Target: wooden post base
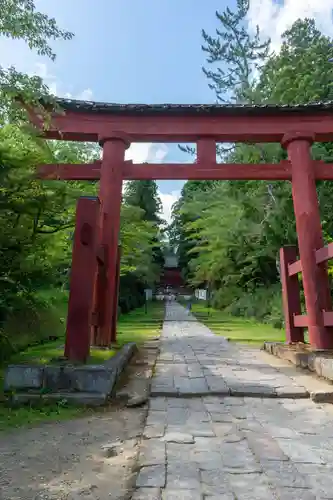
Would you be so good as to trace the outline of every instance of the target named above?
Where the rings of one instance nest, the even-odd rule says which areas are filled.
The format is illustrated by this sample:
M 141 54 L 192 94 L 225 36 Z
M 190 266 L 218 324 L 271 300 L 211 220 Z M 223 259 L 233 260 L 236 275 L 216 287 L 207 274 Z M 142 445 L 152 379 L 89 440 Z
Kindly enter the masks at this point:
M 290 246 L 288 247 L 280 248 L 280 266 L 281 274 L 282 294 L 285 322 L 286 338 L 286 342 L 289 343 L 304 342 L 304 328 L 295 326 L 294 319 L 294 315 L 301 315 L 300 287 L 297 274 L 295 275 L 289 276 L 289 264 L 294 263 L 297 259 L 297 251 L 296 247 Z

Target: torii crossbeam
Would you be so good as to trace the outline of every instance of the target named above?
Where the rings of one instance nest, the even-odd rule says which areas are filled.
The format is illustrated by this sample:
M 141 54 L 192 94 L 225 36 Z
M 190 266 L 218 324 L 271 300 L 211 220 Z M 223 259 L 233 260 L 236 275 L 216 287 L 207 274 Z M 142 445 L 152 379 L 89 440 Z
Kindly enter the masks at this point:
M 248 180 L 291 180 L 300 254 L 303 271 L 303 281 L 311 344 L 317 348 L 333 348 L 333 328 L 324 325 L 322 311 L 330 311 L 332 307 L 326 266 L 316 267 L 314 251 L 323 246 L 323 241 L 316 188 L 316 180 L 333 180 L 333 165 L 312 160 L 310 151 L 313 141 L 333 141 L 333 107 L 332 103 L 301 106 L 175 105 L 121 105 L 58 99 L 57 104 L 63 109 L 63 113 L 52 113 L 50 126 L 46 127 L 38 111 L 30 110 L 31 121 L 39 128 L 46 139 L 99 142 L 103 149 L 103 159 L 90 164 L 76 165 L 40 165 L 36 176 L 43 179 L 86 180 L 100 180 L 97 214 L 95 218 L 96 237 L 91 237 L 92 253 L 86 252 L 84 259 L 95 257 L 89 279 L 84 280 L 77 272 L 77 282 L 71 283 L 71 290 L 80 290 L 80 278 L 86 291 L 82 300 L 78 291 L 74 307 L 69 304 L 67 331 L 67 350 L 71 358 L 83 358 L 81 353 L 88 351 L 77 347 L 78 339 L 83 338 L 88 349 L 89 334 L 82 334 L 82 320 L 79 331 L 73 318 L 78 317 L 78 311 L 83 308 L 85 312 L 85 332 L 89 332 L 93 324 L 99 329 L 99 334 L 95 337 L 100 345 L 109 345 L 115 338 L 115 325 L 118 291 L 117 277 L 118 245 L 122 186 L 123 180 L 141 179 Z M 279 142 L 288 150 L 288 159 L 277 164 L 220 164 L 216 162 L 216 142 Z M 197 158 L 194 164 L 136 164 L 125 160 L 125 151 L 132 142 L 191 142 L 197 144 Z M 97 280 L 98 260 L 103 267 L 103 282 Z M 86 218 L 90 218 L 97 205 L 89 211 L 86 204 Z M 75 254 L 80 246 L 75 246 L 72 261 L 79 260 Z M 80 227 L 87 225 L 81 212 Z M 96 312 L 102 312 L 103 320 L 96 319 Z

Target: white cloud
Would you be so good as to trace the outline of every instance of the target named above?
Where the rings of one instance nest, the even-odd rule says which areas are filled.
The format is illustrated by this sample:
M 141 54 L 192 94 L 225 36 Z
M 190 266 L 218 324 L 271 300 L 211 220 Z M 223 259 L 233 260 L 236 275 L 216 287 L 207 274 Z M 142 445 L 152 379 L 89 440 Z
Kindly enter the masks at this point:
M 147 162 L 152 163 L 161 163 L 166 156 L 168 152 L 168 148 L 165 144 L 159 143 L 133 143 L 130 147 L 126 153 L 126 159 L 128 160 L 132 159 L 133 163 L 143 163 Z
M 159 192 L 159 194 L 162 204 L 163 207 L 161 216 L 169 223 L 171 222 L 171 213 L 173 204 L 179 199 L 180 195 L 180 191 L 173 191 L 170 193 L 163 193 Z
M 91 101 L 93 98 L 93 91 L 89 88 L 86 89 L 81 92 L 82 93 L 77 94 L 76 99 L 84 100 L 87 101 Z
M 158 143 L 133 143 L 127 151 L 125 157 L 127 160 L 131 159 L 135 163 L 162 163 L 168 152 L 168 148 L 166 144 Z M 159 194 L 162 204 L 162 212 L 161 217 L 169 223 L 171 220 L 171 208 L 173 204 L 180 197 L 180 192 L 175 191 L 166 194 L 159 192 Z
M 249 13 L 248 17 L 250 29 L 254 30 L 258 24 L 262 34 L 267 37 L 270 37 L 272 41 L 272 49 L 279 50 L 281 43 L 281 36 L 283 32 L 290 28 L 297 19 L 314 18 L 318 26 L 324 34 L 332 36 L 333 32 L 332 16 L 333 0 L 284 0 L 282 5 L 278 4 L 275 0 L 251 0 Z
M 39 62 L 37 62 L 32 69 L 27 74 L 38 76 L 43 79 L 44 83 L 48 86 L 52 94 L 61 97 L 71 98 L 89 101 L 93 99 L 93 91 L 89 88 L 85 89 L 77 94 L 73 94 L 69 92 L 65 92 L 63 84 L 58 80 L 56 76 L 49 72 L 47 64 Z

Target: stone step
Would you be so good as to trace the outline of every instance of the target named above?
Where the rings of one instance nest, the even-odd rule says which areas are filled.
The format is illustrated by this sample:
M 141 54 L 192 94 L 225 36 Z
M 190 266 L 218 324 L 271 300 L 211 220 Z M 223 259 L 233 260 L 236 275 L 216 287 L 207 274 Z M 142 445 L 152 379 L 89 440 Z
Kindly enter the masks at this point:
M 333 401 L 333 392 L 329 394 L 327 393 L 324 394 L 310 393 L 305 389 L 301 388 L 296 388 L 294 391 L 289 388 L 276 392 L 275 390 L 267 391 L 266 388 L 263 390 L 252 388 L 248 389 L 244 388 L 245 389 L 233 389 L 226 391 L 218 391 L 210 390 L 198 392 L 182 392 L 175 390 L 152 390 L 150 394 L 150 398 L 166 397 L 175 398 L 173 397 L 182 398 L 198 398 L 212 396 L 221 397 L 221 398 L 229 396 L 236 397 L 266 398 L 289 399 L 307 399 L 311 397 L 312 400 L 318 402 Z

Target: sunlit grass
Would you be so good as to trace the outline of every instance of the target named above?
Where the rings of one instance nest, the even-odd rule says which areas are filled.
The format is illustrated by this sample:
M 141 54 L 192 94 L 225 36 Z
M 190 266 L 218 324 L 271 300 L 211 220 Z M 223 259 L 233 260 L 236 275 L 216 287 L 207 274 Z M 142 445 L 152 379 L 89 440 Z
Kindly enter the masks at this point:
M 266 341 L 275 342 L 285 342 L 285 334 L 284 330 L 274 328 L 270 325 L 257 322 L 249 319 L 230 316 L 223 312 L 212 308 L 208 308 L 205 303 L 194 303 L 192 307 L 192 312 L 196 317 L 200 321 L 210 328 L 216 335 L 222 335 L 230 340 L 229 341 L 250 344 L 262 344 Z
M 147 312 L 144 307 L 132 311 L 126 315 L 121 315 L 118 322 L 117 331 L 117 343 L 120 347 L 126 343 L 131 342 L 141 343 L 152 337 L 156 336 L 159 332 L 164 315 L 164 305 L 156 302 L 153 302 L 147 305 Z M 60 338 L 55 341 L 45 343 L 41 345 L 30 347 L 23 351 L 12 356 L 9 363 L 40 364 L 56 363 L 58 358 L 63 355 L 63 348 L 65 341 L 65 333 Z M 90 350 L 90 356 L 87 362 L 89 364 L 95 364 L 102 363 L 107 360 L 115 354 L 116 350 L 99 349 L 95 348 Z
M 135 310 L 126 315 L 121 316 L 118 323 L 117 336 L 117 344 L 122 345 L 128 342 L 135 342 L 139 344 L 159 335 L 159 334 L 164 317 L 164 304 L 160 302 L 150 302 L 147 307 L 147 313 L 144 307 Z
M 10 363 L 17 364 L 57 364 L 64 351 L 63 345 L 65 341 L 64 337 L 55 341 L 46 343 L 42 345 L 31 347 L 22 352 L 11 357 Z M 106 361 L 115 354 L 115 350 L 97 349 L 92 349 L 86 364 L 98 364 Z
M 47 421 L 62 421 L 84 415 L 87 411 L 86 409 L 77 407 L 69 406 L 67 407 L 55 404 L 51 405 L 44 405 L 39 408 L 32 408 L 28 406 L 17 408 L 10 408 L 0 403 L 0 432 L 11 429 L 34 426 Z

